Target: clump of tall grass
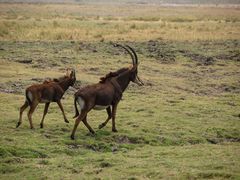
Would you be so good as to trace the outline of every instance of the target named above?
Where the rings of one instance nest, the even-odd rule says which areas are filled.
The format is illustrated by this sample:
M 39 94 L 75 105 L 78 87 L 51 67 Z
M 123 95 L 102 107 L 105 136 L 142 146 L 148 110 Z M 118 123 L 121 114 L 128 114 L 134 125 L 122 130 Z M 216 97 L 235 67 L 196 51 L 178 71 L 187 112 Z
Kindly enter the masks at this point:
M 108 16 L 107 17 L 103 17 L 103 20 L 111 21 L 115 21 L 119 20 L 118 17 Z
M 192 22 L 195 20 L 193 19 L 188 18 L 176 17 L 178 18 L 170 19 L 168 20 L 171 22 L 176 22 L 181 23 L 188 22 Z
M 153 17 L 149 16 L 145 16 L 141 17 L 131 17 L 123 18 L 124 21 L 158 21 L 161 19 L 159 17 L 151 16 Z
M 2 26 L 0 23 L 0 36 L 3 37 L 9 34 L 8 28 L 6 26 Z
M 130 29 L 136 29 L 136 27 L 137 27 L 135 23 L 130 25 Z
M 58 22 L 55 20 L 53 22 L 53 27 L 56 28 L 60 26 Z

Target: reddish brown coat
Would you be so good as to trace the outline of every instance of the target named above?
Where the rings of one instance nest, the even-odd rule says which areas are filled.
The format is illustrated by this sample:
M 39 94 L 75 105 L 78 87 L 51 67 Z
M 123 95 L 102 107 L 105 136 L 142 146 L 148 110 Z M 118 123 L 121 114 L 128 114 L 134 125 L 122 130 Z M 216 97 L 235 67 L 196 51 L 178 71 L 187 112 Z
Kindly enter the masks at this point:
M 45 81 L 41 84 L 35 84 L 27 88 L 25 92 L 26 99 L 24 104 L 23 105 L 20 109 L 20 113 L 19 120 L 16 127 L 20 126 L 22 122 L 22 114 L 25 109 L 29 106 L 30 106 L 29 112 L 28 113 L 28 117 L 30 125 L 30 128 L 33 128 L 32 119 L 32 115 L 35 109 L 39 103 L 45 103 L 45 107 L 43 115 L 40 126 L 43 128 L 43 124 L 45 116 L 48 112 L 48 108 L 51 102 L 57 102 L 57 103 L 63 114 L 65 122 L 67 123 L 69 122 L 66 117 L 61 103 L 61 99 L 65 92 L 69 87 L 69 86 L 73 86 L 76 80 L 75 73 L 74 69 L 73 71 L 72 69 L 71 73 L 67 72 L 66 76 L 59 78 L 60 79 L 48 80 Z

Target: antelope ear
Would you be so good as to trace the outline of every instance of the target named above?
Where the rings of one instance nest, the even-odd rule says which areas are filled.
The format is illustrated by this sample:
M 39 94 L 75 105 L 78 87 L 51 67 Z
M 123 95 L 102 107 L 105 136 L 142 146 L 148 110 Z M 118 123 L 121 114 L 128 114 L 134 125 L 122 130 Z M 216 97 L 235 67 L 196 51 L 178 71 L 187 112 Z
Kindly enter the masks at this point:
M 66 76 L 69 77 L 70 77 L 70 72 L 68 67 L 67 69 Z
M 70 77 L 74 78 L 75 76 L 75 70 L 73 68 L 71 71 Z
M 132 65 L 131 69 L 129 70 L 132 72 L 137 70 L 137 65 Z

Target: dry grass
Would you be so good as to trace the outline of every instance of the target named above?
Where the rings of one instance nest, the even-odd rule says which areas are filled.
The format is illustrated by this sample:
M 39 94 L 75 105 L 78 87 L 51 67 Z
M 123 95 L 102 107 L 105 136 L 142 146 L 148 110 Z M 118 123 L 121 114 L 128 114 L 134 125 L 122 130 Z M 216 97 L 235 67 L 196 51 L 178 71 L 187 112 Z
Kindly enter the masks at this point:
M 240 14 L 238 8 L 216 8 L 210 7 L 206 8 L 198 7 L 170 7 L 150 6 L 143 7 L 135 5 L 125 6 L 115 6 L 77 5 L 58 5 L 60 4 L 50 5 L 43 4 L 41 5 L 27 4 L 23 6 L 19 4 L 0 4 L 0 40 L 83 40 L 87 41 L 104 40 L 122 40 L 141 41 L 153 39 L 184 40 L 213 40 L 236 39 L 240 39 L 239 27 L 240 29 Z

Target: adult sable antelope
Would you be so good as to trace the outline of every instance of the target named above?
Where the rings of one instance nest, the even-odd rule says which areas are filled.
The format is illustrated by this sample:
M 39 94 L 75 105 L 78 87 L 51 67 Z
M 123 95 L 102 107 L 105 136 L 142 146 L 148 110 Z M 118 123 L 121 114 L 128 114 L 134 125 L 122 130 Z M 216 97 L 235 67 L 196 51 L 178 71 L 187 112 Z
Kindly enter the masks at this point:
M 69 87 L 69 86 L 73 86 L 76 80 L 75 74 L 75 70 L 71 70 L 71 72 L 70 73 L 68 69 L 66 75 L 57 79 L 49 80 L 45 81 L 41 84 L 36 84 L 31 86 L 26 89 L 25 94 L 26 98 L 25 102 L 21 108 L 20 109 L 20 115 L 19 120 L 16 126 L 16 128 L 20 126 L 22 122 L 22 114 L 25 109 L 29 106 L 30 106 L 30 108 L 28 112 L 28 117 L 30 125 L 30 128 L 33 129 L 32 119 L 32 115 L 35 109 L 39 103 L 45 103 L 45 106 L 43 116 L 40 125 L 41 128 L 43 128 L 43 124 L 45 116 L 48 112 L 48 108 L 51 102 L 57 102 L 58 105 L 62 112 L 64 119 L 65 123 L 69 123 L 65 115 L 64 110 L 61 103 L 61 99 L 65 92 Z
M 102 109 L 106 109 L 108 114 L 107 120 L 103 123 L 99 125 L 99 129 L 103 127 L 107 124 L 110 119 L 112 119 L 112 131 L 117 132 L 115 125 L 115 118 L 116 114 L 117 106 L 120 100 L 121 100 L 122 94 L 125 90 L 130 82 L 131 81 L 139 85 L 144 85 L 137 75 L 138 71 L 138 58 L 135 51 L 128 45 L 124 46 L 115 43 L 114 47 L 120 47 L 126 50 L 130 55 L 132 59 L 132 66 L 129 68 L 121 68 L 115 72 L 111 72 L 101 79 L 99 83 L 87 86 L 78 90 L 75 94 L 74 104 L 76 113 L 74 117 L 76 117 L 75 124 L 71 135 L 71 139 L 74 139 L 75 133 L 78 126 L 81 120 L 91 133 L 95 133 L 87 121 L 87 113 L 92 109 L 100 110 Z M 79 104 L 80 108 L 80 113 L 78 110 L 77 103 Z M 111 108 L 112 105 L 112 110 Z

